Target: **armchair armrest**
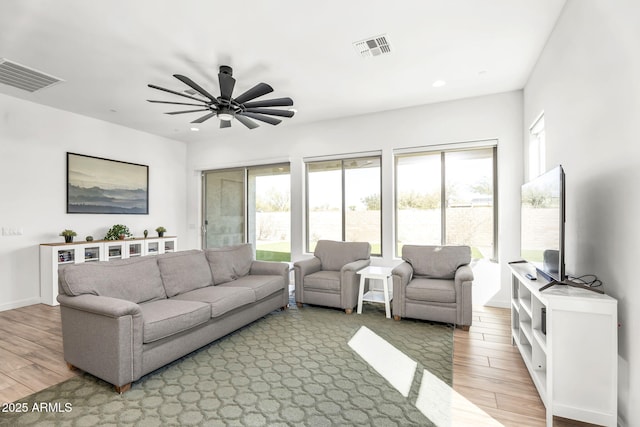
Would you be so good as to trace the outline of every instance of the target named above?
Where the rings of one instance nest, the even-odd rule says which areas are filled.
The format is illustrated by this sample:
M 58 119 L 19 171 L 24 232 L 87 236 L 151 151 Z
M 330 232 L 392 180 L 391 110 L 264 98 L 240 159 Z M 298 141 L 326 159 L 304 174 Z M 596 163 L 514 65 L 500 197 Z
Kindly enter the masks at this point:
M 474 280 L 474 276 L 471 268 L 468 264 L 466 265 L 461 266 L 456 270 L 455 274 L 454 279 L 456 283 L 471 282 Z
M 398 284 L 403 286 L 407 286 L 411 279 L 413 274 L 413 269 L 411 265 L 407 262 L 403 262 L 393 268 L 392 272 L 392 276 L 394 276 L 394 293 L 395 289 L 396 277 L 397 277 Z
M 345 264 L 341 269 L 341 273 L 343 274 L 348 271 L 352 271 L 356 272 L 370 265 L 370 259 L 366 259 L 364 260 L 358 260 Z
M 341 302 L 342 308 L 351 309 L 357 305 L 359 285 L 359 278 L 356 272 L 370 265 L 370 259 L 364 259 L 362 260 L 357 260 L 346 264 L 340 269 L 341 279 Z
M 457 311 L 457 316 L 456 324 L 468 328 L 468 326 L 472 324 L 472 282 L 474 278 L 473 272 L 470 265 L 466 264 L 457 268 L 454 278 L 454 283 L 456 295 Z
M 303 285 L 304 277 L 310 274 L 320 271 L 322 266 L 320 259 L 314 256 L 314 257 L 298 261 L 294 263 L 295 289 L 295 301 L 299 304 L 304 303 L 304 292 Z

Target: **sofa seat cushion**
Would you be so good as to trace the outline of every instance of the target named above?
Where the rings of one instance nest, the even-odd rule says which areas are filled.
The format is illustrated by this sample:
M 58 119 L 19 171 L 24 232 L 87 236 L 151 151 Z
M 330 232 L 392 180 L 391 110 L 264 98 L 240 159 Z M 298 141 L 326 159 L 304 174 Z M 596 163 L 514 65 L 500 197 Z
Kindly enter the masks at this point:
M 256 301 L 254 289 L 235 287 L 211 286 L 205 288 L 201 288 L 178 295 L 172 298 L 172 300 L 177 299 L 181 300 L 205 302 L 209 304 L 211 308 L 211 317 L 216 318 L 230 311 L 248 304 L 254 303 Z
M 249 274 L 253 260 L 253 251 L 251 243 L 221 248 L 213 248 L 205 250 L 206 257 L 209 263 L 215 285 L 232 281 L 238 278 Z
M 331 271 L 323 270 L 304 276 L 303 283 L 304 288 L 326 291 L 340 292 L 341 288 L 340 283 L 340 271 Z
M 116 298 L 138 303 L 152 300 L 165 299 L 166 296 L 156 258 L 152 257 L 138 257 L 127 259 L 99 262 L 83 263 L 68 265 L 59 270 L 59 284 L 61 289 L 66 295 L 75 296 L 86 294 Z
M 241 288 L 246 288 L 250 289 L 254 292 L 256 301 L 262 300 L 276 292 L 284 290 L 284 280 L 282 276 L 262 275 L 249 275 L 240 278 L 234 281 L 219 285 L 220 287 Z
M 183 301 L 171 299 L 165 299 L 143 303 L 139 305 L 142 312 L 143 324 L 143 343 L 150 343 L 184 331 L 206 322 L 211 318 L 211 309 L 209 304 L 195 301 Z
M 454 285 L 454 281 L 450 280 L 423 278 L 421 277 L 414 277 L 412 281 L 407 285 L 405 292 L 407 299 L 413 300 L 433 302 L 444 303 L 456 303 L 456 298 Z
M 190 250 L 158 255 L 157 260 L 165 290 L 168 297 L 204 287 L 212 285 L 213 281 L 211 271 L 206 257 L 203 251 L 197 250 Z

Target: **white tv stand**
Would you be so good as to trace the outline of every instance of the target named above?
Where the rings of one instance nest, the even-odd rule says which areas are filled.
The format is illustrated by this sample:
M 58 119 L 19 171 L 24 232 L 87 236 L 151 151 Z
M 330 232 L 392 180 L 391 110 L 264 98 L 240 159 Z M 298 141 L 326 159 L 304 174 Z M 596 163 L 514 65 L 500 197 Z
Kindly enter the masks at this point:
M 528 273 L 536 275 L 534 267 L 527 263 L 510 264 L 512 274 L 511 311 L 512 343 L 517 346 L 533 381 L 546 408 L 546 426 L 553 426 L 553 415 L 606 426 L 617 426 L 617 299 L 583 289 L 560 285 L 553 286 L 541 292 L 539 288 L 549 282 L 539 276 L 533 281 L 524 276 Z M 546 317 L 546 335 L 543 331 L 543 317 Z

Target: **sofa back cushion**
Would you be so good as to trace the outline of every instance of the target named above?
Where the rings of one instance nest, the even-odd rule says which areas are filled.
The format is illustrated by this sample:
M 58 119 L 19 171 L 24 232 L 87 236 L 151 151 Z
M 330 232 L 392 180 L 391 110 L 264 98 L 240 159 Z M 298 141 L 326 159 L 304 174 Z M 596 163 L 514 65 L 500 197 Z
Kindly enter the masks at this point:
M 252 245 L 250 243 L 240 245 L 227 247 L 206 249 L 205 253 L 208 260 L 212 275 L 214 285 L 226 283 L 249 274 L 253 260 L 253 252 Z
M 162 282 L 156 258 L 155 256 L 110 261 L 73 264 L 60 269 L 59 274 L 59 287 L 66 294 L 72 296 L 87 294 L 116 298 L 138 303 L 166 298 L 166 294 Z
M 402 259 L 408 262 L 413 268 L 413 274 L 419 276 L 424 276 L 430 278 L 449 279 L 453 279 L 456 271 L 459 267 L 470 263 L 471 259 L 471 251 L 469 246 L 434 246 L 412 245 L 404 245 L 402 248 Z
M 348 242 L 325 240 L 319 240 L 314 251 L 314 256 L 320 259 L 322 266 L 322 270 L 326 270 L 339 271 L 344 265 L 354 261 L 370 258 L 370 252 L 371 248 L 369 242 Z
M 157 257 L 158 266 L 160 270 L 162 280 L 167 297 L 170 297 L 199 288 L 213 285 L 213 281 L 211 271 L 206 257 L 203 251 L 199 250 L 189 250 L 163 254 Z

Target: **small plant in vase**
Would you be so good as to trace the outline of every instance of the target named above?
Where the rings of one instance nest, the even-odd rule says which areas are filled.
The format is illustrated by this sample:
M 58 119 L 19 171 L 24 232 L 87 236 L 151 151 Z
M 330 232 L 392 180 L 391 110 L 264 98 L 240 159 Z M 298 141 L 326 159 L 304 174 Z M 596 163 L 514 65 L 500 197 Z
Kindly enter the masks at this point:
M 78 235 L 77 234 L 75 231 L 68 229 L 64 229 L 59 235 L 64 237 L 65 239 L 65 243 L 72 243 L 73 241 L 73 237 Z
M 155 229 L 155 230 L 158 234 L 158 237 L 163 237 L 165 232 L 167 231 L 165 227 L 161 226 L 160 226 Z
M 131 237 L 132 235 L 129 229 L 126 225 L 116 224 L 110 228 L 104 238 L 104 240 L 123 240 L 127 237 Z
M 143 235 L 145 239 L 147 238 L 148 234 L 148 230 L 145 229 L 143 232 Z

